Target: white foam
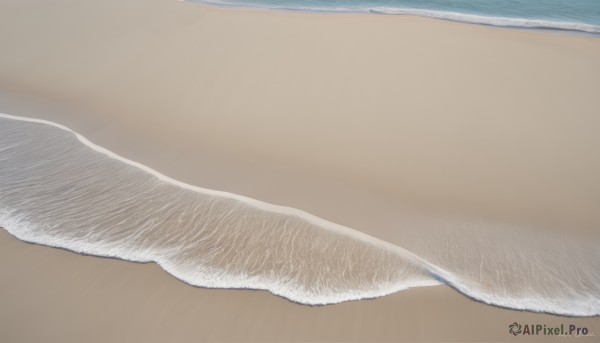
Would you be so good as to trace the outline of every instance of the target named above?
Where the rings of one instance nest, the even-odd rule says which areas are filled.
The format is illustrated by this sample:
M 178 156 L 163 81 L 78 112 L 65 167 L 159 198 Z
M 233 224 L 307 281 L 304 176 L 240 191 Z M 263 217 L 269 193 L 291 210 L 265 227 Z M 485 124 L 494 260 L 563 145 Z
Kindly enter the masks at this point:
M 585 284 L 600 279 L 596 264 L 570 274 L 566 272 L 550 280 L 568 283 L 572 274 L 582 278 L 540 294 L 533 290 L 529 293 L 511 294 L 505 290 L 515 288 L 510 285 L 503 285 L 504 279 L 493 280 L 494 284 L 498 283 L 501 291 L 485 285 L 486 280 L 481 278 L 483 265 L 477 258 L 480 254 L 488 254 L 495 245 L 477 247 L 476 252 L 460 251 L 460 239 L 465 240 L 478 234 L 487 239 L 494 239 L 498 245 L 501 241 L 481 230 L 474 232 L 464 232 L 450 249 L 453 254 L 462 254 L 467 262 L 456 264 L 447 263 L 442 251 L 432 243 L 432 249 L 416 254 L 403 248 L 352 229 L 328 221 L 297 209 L 270 204 L 240 195 L 197 187 L 175 180 L 139 163 L 129 160 L 91 142 L 81 135 L 60 124 L 44 120 L 1 114 L 0 118 L 48 125 L 70 133 L 86 146 L 110 159 L 122 162 L 165 183 L 215 199 L 226 199 L 269 214 L 294 219 L 290 222 L 317 228 L 332 233 L 335 241 L 351 239 L 348 244 L 377 254 L 382 261 L 387 261 L 388 253 L 393 263 L 399 263 L 402 270 L 393 272 L 393 276 L 383 276 L 378 284 L 359 284 L 344 288 L 327 287 L 328 280 L 319 280 L 324 283 L 319 292 L 305 290 L 301 283 L 263 275 L 251 275 L 243 270 L 219 269 L 209 263 L 185 264 L 178 256 L 180 246 L 153 246 L 152 242 L 140 245 L 129 240 L 114 240 L 95 237 L 79 237 L 57 234 L 53 228 L 44 229 L 44 217 L 32 222 L 21 212 L 0 207 L 0 224 L 18 238 L 30 242 L 69 249 L 77 252 L 101 256 L 114 257 L 137 262 L 156 262 L 172 275 L 192 285 L 215 288 L 240 288 L 263 289 L 296 302 L 313 305 L 329 304 L 343 301 L 377 297 L 413 287 L 438 285 L 444 283 L 473 298 L 489 304 L 518 309 L 578 316 L 600 315 L 600 295 L 595 287 L 592 293 Z M 524 257 L 520 257 L 507 247 L 501 246 L 495 255 L 512 254 L 509 258 L 499 258 L 495 263 L 516 263 L 511 268 L 524 268 L 525 283 L 531 270 L 546 270 L 553 267 L 558 263 L 537 264 L 521 263 Z M 299 243 L 287 236 L 286 240 L 292 249 Z M 236 205 L 227 212 L 248 211 Z M 146 233 L 126 233 L 131 237 Z M 6 145 L 0 152 L 14 148 Z M 492 264 L 490 268 L 499 268 L 503 265 Z M 592 255 L 591 260 L 598 259 L 597 255 Z M 581 289 L 576 288 L 578 283 L 583 285 Z M 404 277 L 403 270 L 410 270 Z M 87 189 L 79 190 L 87 195 Z M 564 250 L 570 254 L 574 249 Z M 93 230 L 87 234 L 95 235 Z M 394 268 L 388 264 L 385 268 Z
M 299 217 L 315 225 L 323 227 L 325 229 L 361 240 L 388 250 L 401 254 L 407 258 L 426 263 L 422 259 L 408 251 L 390 243 L 376 238 L 356 230 L 331 222 L 295 208 L 276 205 L 240 195 L 232 193 L 203 188 L 185 183 L 171 178 L 149 167 L 121 156 L 115 153 L 93 143 L 80 134 L 63 125 L 46 120 L 16 116 L 7 114 L 0 113 L 0 118 L 4 118 L 49 125 L 53 126 L 72 133 L 84 144 L 96 151 L 104 154 L 109 157 L 120 161 L 140 169 L 156 177 L 161 180 L 185 189 L 191 190 L 199 193 L 236 200 L 266 211 Z
M 488 16 L 484 16 L 451 12 L 429 10 L 376 7 L 368 10 L 373 13 L 395 15 L 411 15 L 476 24 L 506 27 L 528 28 L 549 29 L 576 31 L 591 33 L 600 33 L 600 26 L 590 24 L 544 20 Z
M 487 16 L 461 13 L 457 12 L 407 8 L 383 7 L 345 7 L 341 6 L 333 7 L 299 6 L 295 7 L 283 6 L 279 6 L 269 7 L 268 5 L 257 3 L 239 3 L 235 1 L 219 0 L 189 0 L 187 1 L 204 3 L 216 6 L 220 6 L 246 8 L 257 8 L 273 10 L 298 11 L 325 13 L 369 13 L 385 15 L 405 15 L 423 17 L 467 23 L 503 27 L 507 27 L 533 29 L 544 29 L 574 31 L 595 34 L 600 34 L 600 26 L 591 24 L 550 20 Z
M 323 298 L 307 297 L 293 289 L 286 289 L 271 280 L 267 283 L 256 280 L 249 279 L 243 276 L 230 275 L 227 279 L 216 282 L 204 276 L 190 277 L 178 264 L 152 252 L 141 254 L 137 251 L 125 250 L 113 247 L 101 246 L 79 242 L 75 245 L 58 237 L 47 236 L 42 237 L 36 232 L 33 236 L 27 228 L 33 224 L 22 224 L 17 217 L 5 214 L 0 214 L 0 219 L 10 233 L 25 241 L 52 246 L 65 248 L 81 253 L 118 258 L 138 262 L 155 262 L 177 278 L 193 285 L 211 288 L 263 289 L 297 302 L 312 305 L 321 305 L 335 303 L 344 301 L 378 297 L 413 287 L 432 286 L 441 284 L 434 280 L 409 280 L 402 284 L 384 285 L 365 295 L 345 294 L 330 294 Z M 424 266 L 430 263 L 402 248 L 358 231 L 328 221 L 298 209 L 266 203 L 261 201 L 236 194 L 203 188 L 188 184 L 171 178 L 149 167 L 121 156 L 93 143 L 83 136 L 63 125 L 42 119 L 23 117 L 0 113 L 0 118 L 10 119 L 48 125 L 73 133 L 80 142 L 98 152 L 144 171 L 154 176 L 160 180 L 185 189 L 207 195 L 236 200 L 265 211 L 298 217 L 324 229 L 364 242 L 395 253 L 410 261 Z M 433 272 L 444 274 L 448 274 L 436 266 L 430 265 Z

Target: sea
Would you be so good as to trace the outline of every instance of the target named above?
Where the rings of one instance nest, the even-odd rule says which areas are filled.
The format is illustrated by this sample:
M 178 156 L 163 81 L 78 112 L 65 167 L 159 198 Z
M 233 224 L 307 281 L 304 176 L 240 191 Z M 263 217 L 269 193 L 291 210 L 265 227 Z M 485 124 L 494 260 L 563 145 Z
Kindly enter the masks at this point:
M 428 17 L 467 23 L 507 27 L 535 29 L 547 29 L 600 34 L 600 1 L 596 0 L 190 0 L 194 2 L 200 2 L 223 6 L 248 7 L 283 10 L 318 12 L 349 12 L 370 13 L 386 15 L 408 15 Z
M 297 209 L 268 203 L 236 194 L 203 188 L 178 181 L 99 146 L 66 127 L 50 121 L 0 114 L 0 226 L 21 240 L 92 255 L 117 258 L 137 262 L 155 262 L 176 278 L 199 287 L 267 290 L 298 304 L 321 305 L 379 297 L 410 288 L 443 285 L 450 287 L 472 299 L 499 307 L 572 316 L 600 316 L 600 242 L 551 231 L 485 221 L 458 222 L 438 230 L 424 230 L 418 227 L 408 228 L 407 245 L 388 242 Z

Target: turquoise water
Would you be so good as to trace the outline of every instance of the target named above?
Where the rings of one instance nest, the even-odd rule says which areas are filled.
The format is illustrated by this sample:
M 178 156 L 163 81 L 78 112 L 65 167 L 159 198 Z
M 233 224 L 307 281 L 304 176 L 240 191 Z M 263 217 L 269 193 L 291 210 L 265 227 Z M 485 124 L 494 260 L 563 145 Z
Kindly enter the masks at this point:
M 193 0 L 197 2 L 206 2 L 222 5 L 244 6 L 277 9 L 334 12 L 367 12 L 383 14 L 408 15 L 424 16 L 456 21 L 499 26 L 533 28 L 543 28 L 586 32 L 600 34 L 600 0 L 425 0 L 211 0 L 203 1 Z

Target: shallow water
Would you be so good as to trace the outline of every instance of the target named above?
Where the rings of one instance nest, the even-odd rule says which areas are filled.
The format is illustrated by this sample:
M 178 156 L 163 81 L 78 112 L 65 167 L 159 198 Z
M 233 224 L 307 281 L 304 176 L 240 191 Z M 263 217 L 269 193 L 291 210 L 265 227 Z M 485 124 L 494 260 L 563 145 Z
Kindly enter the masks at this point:
M 600 1 L 592 0 L 574 0 L 570 1 L 558 0 L 190 0 L 194 2 L 200 2 L 230 6 L 255 7 L 259 8 L 293 10 L 332 12 L 362 12 L 397 15 L 412 15 L 472 23 L 499 26 L 531 28 L 540 28 L 587 32 L 600 34 Z
M 0 115 L 0 225 L 22 240 L 90 254 L 143 262 L 155 261 L 168 272 L 187 283 L 204 287 L 265 289 L 296 302 L 315 305 L 381 296 L 412 287 L 446 284 L 473 298 L 495 305 L 527 310 L 581 316 L 600 314 L 600 246 L 598 241 L 580 239 L 512 225 L 484 222 L 450 222 L 435 229 L 404 228 L 411 251 L 295 209 L 273 205 L 230 193 L 208 190 L 178 182 L 135 162 L 127 160 L 91 143 L 81 136 L 57 124 L 6 115 Z

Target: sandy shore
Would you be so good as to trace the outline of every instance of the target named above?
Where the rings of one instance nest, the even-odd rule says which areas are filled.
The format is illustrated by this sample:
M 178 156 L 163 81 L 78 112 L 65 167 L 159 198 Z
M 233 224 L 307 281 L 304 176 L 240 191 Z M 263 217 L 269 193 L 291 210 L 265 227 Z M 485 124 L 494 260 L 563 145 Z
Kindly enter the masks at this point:
M 600 160 L 593 147 L 599 146 L 600 44 L 596 38 L 499 29 L 409 17 L 365 15 L 334 15 L 231 10 L 167 0 L 22 2 L 5 0 L 0 15 L 0 112 L 48 119 L 67 125 L 98 144 L 186 183 L 233 192 L 269 202 L 295 207 L 403 246 L 396 226 L 429 213 L 512 222 L 599 238 Z M 21 243 L 2 232 L 2 299 L 0 339 L 4 341 L 79 341 L 94 336 L 99 340 L 212 341 L 243 340 L 437 340 L 445 338 L 496 341 L 513 340 L 506 327 L 512 321 L 552 323 L 578 322 L 600 331 L 598 319 L 573 319 L 503 310 L 476 303 L 444 287 L 414 290 L 380 299 L 316 308 L 294 305 L 263 292 L 199 290 L 180 283 L 155 266 L 88 257 Z
M 545 336 L 513 336 L 508 333 L 508 325 L 515 321 L 522 323 L 539 323 L 549 325 L 571 324 L 587 327 L 598 332 L 600 327 L 598 318 L 572 318 L 505 310 L 472 301 L 446 287 L 415 289 L 372 300 L 357 301 L 322 307 L 301 306 L 262 291 L 214 290 L 195 288 L 175 279 L 154 264 L 139 264 L 117 260 L 79 255 L 63 250 L 22 243 L 1 229 L 0 234 L 0 269 L 3 281 L 0 285 L 3 306 L 0 312 L 0 340 L 8 342 L 166 342 L 279 341 L 362 341 L 381 342 L 404 341 L 549 341 Z M 580 338 L 571 341 L 596 341 L 597 337 Z

